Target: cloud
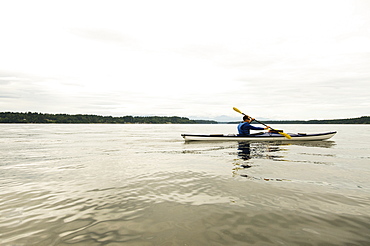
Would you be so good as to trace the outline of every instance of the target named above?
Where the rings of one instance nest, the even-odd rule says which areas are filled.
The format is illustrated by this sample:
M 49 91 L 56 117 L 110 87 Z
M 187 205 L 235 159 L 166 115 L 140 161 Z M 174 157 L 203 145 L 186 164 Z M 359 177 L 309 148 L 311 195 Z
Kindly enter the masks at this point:
M 69 31 L 75 35 L 84 38 L 89 39 L 106 43 L 106 42 L 128 47 L 133 48 L 137 46 L 139 42 L 133 38 L 128 36 L 123 35 L 121 32 L 115 31 L 114 30 L 99 28 L 101 29 L 95 28 L 73 28 Z
M 253 117 L 276 119 L 298 119 L 355 117 L 368 114 L 369 110 L 370 50 L 370 18 L 367 12 L 369 5 L 367 1 L 346 2 L 340 1 L 278 1 L 235 1 L 231 2 L 189 1 L 182 3 L 171 1 L 117 1 L 99 2 L 83 1 L 58 3 L 46 1 L 25 2 L 21 10 L 17 3 L 9 2 L 2 4 L 3 10 L 0 19 L 1 42 L 0 77 L 0 111 L 27 111 L 77 113 L 93 113 L 105 115 L 172 115 L 216 118 L 222 115 L 237 117 L 231 108 L 235 106 L 246 109 Z

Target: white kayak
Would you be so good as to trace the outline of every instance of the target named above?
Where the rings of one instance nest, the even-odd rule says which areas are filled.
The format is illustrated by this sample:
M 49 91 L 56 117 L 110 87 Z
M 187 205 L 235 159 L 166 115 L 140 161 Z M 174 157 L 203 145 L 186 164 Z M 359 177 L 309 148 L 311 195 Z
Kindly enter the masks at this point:
M 291 140 L 282 135 L 278 133 L 267 132 L 248 135 L 246 136 L 240 136 L 236 134 L 181 134 L 185 141 L 196 141 L 194 140 L 201 141 L 311 141 L 326 140 L 332 137 L 336 134 L 336 131 L 331 132 L 319 133 L 307 134 L 309 133 L 286 133 L 291 136 Z

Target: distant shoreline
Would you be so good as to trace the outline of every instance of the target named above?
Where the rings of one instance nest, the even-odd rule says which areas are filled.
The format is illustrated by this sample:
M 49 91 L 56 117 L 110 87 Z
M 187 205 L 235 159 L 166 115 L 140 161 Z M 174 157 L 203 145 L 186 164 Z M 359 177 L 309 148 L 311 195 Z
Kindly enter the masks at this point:
M 266 124 L 370 124 L 370 116 L 363 116 L 355 118 L 340 119 L 336 119 L 318 120 L 270 120 L 262 121 Z M 239 123 L 237 122 L 229 122 L 232 123 Z
M 79 114 L 74 115 L 66 114 L 54 114 L 31 112 L 22 113 L 14 112 L 0 112 L 0 123 L 21 124 L 31 123 L 46 124 L 219 124 L 215 121 L 205 120 L 190 120 L 189 118 L 183 117 L 173 116 L 169 117 L 165 116 L 124 116 L 120 117 Z
M 30 112 L 21 113 L 15 112 L 0 112 L 0 123 L 23 124 L 27 123 L 50 124 L 236 124 L 240 122 L 219 122 L 211 120 L 192 120 L 186 117 L 170 116 L 124 116 L 120 117 L 79 114 L 74 115 L 64 114 L 53 114 Z M 370 116 L 362 116 L 357 118 L 321 120 L 267 120 L 263 122 L 266 124 L 370 124 Z

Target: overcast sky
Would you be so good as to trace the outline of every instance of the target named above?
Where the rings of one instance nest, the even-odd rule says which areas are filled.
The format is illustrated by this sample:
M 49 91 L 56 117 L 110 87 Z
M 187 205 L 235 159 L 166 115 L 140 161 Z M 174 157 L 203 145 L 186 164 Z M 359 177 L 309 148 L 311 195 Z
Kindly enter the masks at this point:
M 194 119 L 228 119 L 241 117 L 231 109 L 236 106 L 247 114 L 260 119 L 328 119 L 357 117 L 370 114 L 370 1 L 311 0 L 305 1 L 209 0 L 182 1 L 170 0 L 126 1 L 122 0 L 80 1 L 36 1 L 0 0 L 0 111 L 111 115 L 115 116 L 134 115 L 184 116 Z

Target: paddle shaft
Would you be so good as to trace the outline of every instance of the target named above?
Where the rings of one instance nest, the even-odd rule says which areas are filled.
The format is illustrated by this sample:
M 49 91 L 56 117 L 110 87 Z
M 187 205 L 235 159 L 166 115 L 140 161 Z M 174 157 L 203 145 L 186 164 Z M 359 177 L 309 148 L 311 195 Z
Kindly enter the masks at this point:
M 254 121 L 265 126 L 266 127 L 270 128 L 271 130 L 279 132 L 279 130 L 277 130 L 269 126 L 264 123 L 253 118 L 252 117 L 253 121 Z
M 271 130 L 276 132 L 284 136 L 289 139 L 291 139 L 291 136 L 285 133 L 284 134 L 282 130 L 278 130 L 271 128 L 273 127 L 268 126 L 262 122 L 259 121 L 254 119 L 254 121 L 255 121 L 271 129 Z M 253 118 L 245 114 L 241 111 L 238 109 L 234 107 L 233 109 L 237 112 L 249 117 L 250 118 L 252 118 L 253 120 Z
M 273 131 L 279 132 L 280 131 L 281 133 L 281 130 L 278 130 L 271 127 L 262 122 L 255 119 L 247 115 L 248 117 L 252 118 L 253 120 L 254 121 L 260 124 L 264 125 L 264 126 L 269 128 Z M 243 115 L 246 115 L 246 114 L 243 113 Z
M 261 124 L 265 126 L 266 127 L 268 127 L 273 130 L 276 130 L 274 129 L 269 126 L 268 126 L 265 124 L 264 123 L 252 118 L 254 122 L 255 120 L 256 122 Z
M 237 112 L 249 117 L 250 118 L 254 120 L 252 121 L 255 121 L 265 126 L 266 127 L 271 128 L 269 129 L 276 130 L 274 129 L 269 126 L 268 126 L 262 122 L 259 121 L 247 115 L 238 109 L 234 107 L 233 109 Z

